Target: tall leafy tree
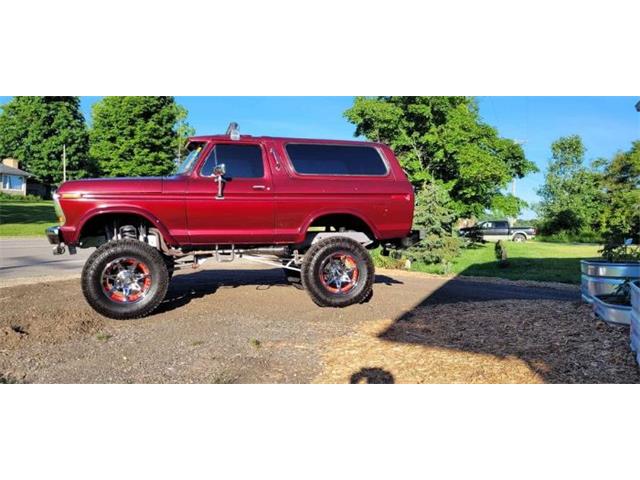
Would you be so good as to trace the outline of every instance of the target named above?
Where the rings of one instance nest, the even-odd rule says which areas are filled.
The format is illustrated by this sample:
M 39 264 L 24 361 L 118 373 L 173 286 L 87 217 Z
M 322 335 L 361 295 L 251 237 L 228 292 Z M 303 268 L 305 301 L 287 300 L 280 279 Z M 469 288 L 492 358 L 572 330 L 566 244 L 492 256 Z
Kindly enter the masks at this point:
M 103 176 L 141 176 L 164 175 L 171 173 L 174 169 L 178 142 L 178 123 L 182 117 L 183 112 L 171 96 L 126 96 L 122 97 L 106 97 L 93 106 L 90 136 L 91 143 L 90 154 L 96 161 Z
M 414 228 L 422 230 L 424 234 L 422 241 L 408 250 L 405 254 L 410 260 L 421 262 L 441 265 L 444 272 L 448 273 L 452 260 L 458 255 L 461 243 L 454 233 L 453 229 L 457 214 L 453 205 L 447 189 L 442 182 L 432 179 L 427 179 L 416 193 L 416 206 L 413 224 Z
M 439 180 L 448 191 L 455 211 L 462 216 L 480 215 L 486 209 L 491 207 L 494 199 L 513 177 L 520 178 L 536 170 L 535 164 L 526 159 L 521 146 L 511 140 L 500 137 L 496 129 L 481 120 L 475 99 L 467 97 L 403 97 L 357 97 L 352 107 L 345 112 L 346 118 L 356 126 L 356 136 L 364 136 L 371 140 L 384 142 L 392 147 L 414 184 L 421 185 L 430 178 Z
M 604 169 L 603 182 L 605 193 L 605 200 L 601 213 L 601 219 L 608 241 L 613 243 L 621 241 L 626 238 L 632 238 L 635 244 L 640 244 L 640 139 L 632 143 L 630 151 L 617 153 Z
M 86 177 L 94 171 L 88 155 L 88 135 L 84 118 L 80 110 L 80 102 L 78 97 L 15 97 L 3 106 L 0 115 L 0 157 L 13 157 L 19 160 L 22 168 L 33 174 L 41 181 L 47 184 L 58 184 L 62 181 L 63 173 L 62 155 L 64 145 L 66 146 L 67 172 L 67 179 Z
M 177 136 L 176 151 L 176 159 L 178 164 L 182 161 L 185 154 L 185 148 L 188 138 L 195 135 L 196 130 L 187 121 L 188 112 L 187 109 L 180 105 L 178 105 L 178 113 L 176 123 L 176 132 Z
M 585 166 L 584 159 L 586 150 L 581 139 L 578 135 L 558 138 L 551 146 L 552 158 L 545 176 L 545 182 L 538 192 L 542 200 L 538 207 L 544 233 L 552 234 L 564 231 L 576 234 L 600 230 L 599 223 L 601 208 L 604 201 L 601 183 L 601 175 L 597 170 Z
M 492 203 L 488 213 L 483 217 L 486 219 L 490 219 L 501 220 L 507 218 L 516 219 L 523 209 L 528 206 L 527 202 L 511 194 L 503 194 L 501 195 L 497 195 L 492 199 Z

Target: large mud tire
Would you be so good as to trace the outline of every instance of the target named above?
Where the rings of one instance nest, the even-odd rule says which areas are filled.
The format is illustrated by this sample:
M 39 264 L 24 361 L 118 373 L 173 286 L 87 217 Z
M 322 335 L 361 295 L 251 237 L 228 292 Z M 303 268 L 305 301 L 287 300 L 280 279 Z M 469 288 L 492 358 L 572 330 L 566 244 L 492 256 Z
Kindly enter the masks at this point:
M 332 237 L 321 241 L 311 247 L 305 255 L 302 267 L 301 278 L 303 286 L 314 302 L 318 305 L 324 307 L 344 307 L 366 301 L 371 295 L 374 281 L 375 269 L 369 252 L 359 243 L 347 237 Z
M 165 297 L 169 282 L 169 274 L 165 260 L 158 250 L 137 240 L 124 239 L 111 241 L 101 246 L 89 257 L 84 266 L 81 278 L 82 290 L 85 298 L 91 307 L 100 314 L 113 319 L 132 319 L 146 316 L 158 307 Z M 135 276 L 135 290 L 127 289 L 124 294 L 114 287 L 118 281 L 118 288 L 123 284 L 118 272 L 122 272 L 131 287 L 131 278 Z

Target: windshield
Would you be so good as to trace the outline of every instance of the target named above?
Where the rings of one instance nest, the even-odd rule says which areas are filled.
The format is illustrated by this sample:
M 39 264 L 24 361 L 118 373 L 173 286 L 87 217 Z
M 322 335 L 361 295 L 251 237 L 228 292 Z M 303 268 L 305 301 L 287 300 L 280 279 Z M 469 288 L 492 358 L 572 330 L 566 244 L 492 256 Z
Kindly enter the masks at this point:
M 187 155 L 183 161 L 180 164 L 177 170 L 176 174 L 182 174 L 190 172 L 194 166 L 198 158 L 204 147 L 204 142 L 191 142 L 187 147 Z

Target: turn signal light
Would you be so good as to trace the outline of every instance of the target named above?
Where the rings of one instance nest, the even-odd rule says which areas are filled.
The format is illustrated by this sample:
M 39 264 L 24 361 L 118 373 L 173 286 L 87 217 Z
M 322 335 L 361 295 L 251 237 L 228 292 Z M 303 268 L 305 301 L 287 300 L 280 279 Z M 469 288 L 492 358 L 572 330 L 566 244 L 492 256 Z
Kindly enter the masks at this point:
M 63 193 L 59 196 L 63 199 L 78 199 L 82 197 L 82 194 L 80 193 Z

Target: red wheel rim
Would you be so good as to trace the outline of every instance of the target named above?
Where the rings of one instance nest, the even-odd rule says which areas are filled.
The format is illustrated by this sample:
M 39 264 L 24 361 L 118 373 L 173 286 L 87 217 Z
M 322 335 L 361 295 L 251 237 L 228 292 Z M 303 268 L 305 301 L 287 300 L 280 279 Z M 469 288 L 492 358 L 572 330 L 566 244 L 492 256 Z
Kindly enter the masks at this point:
M 112 301 L 118 303 L 135 303 L 141 301 L 146 295 L 150 289 L 152 284 L 151 274 L 149 269 L 145 263 L 139 261 L 134 258 L 126 257 L 109 262 L 102 272 L 101 281 L 103 293 Z
M 330 292 L 336 294 L 345 294 L 352 290 L 357 285 L 359 277 L 359 270 L 355 258 L 351 255 L 344 252 L 336 252 L 328 257 L 322 262 L 319 273 L 321 284 Z

